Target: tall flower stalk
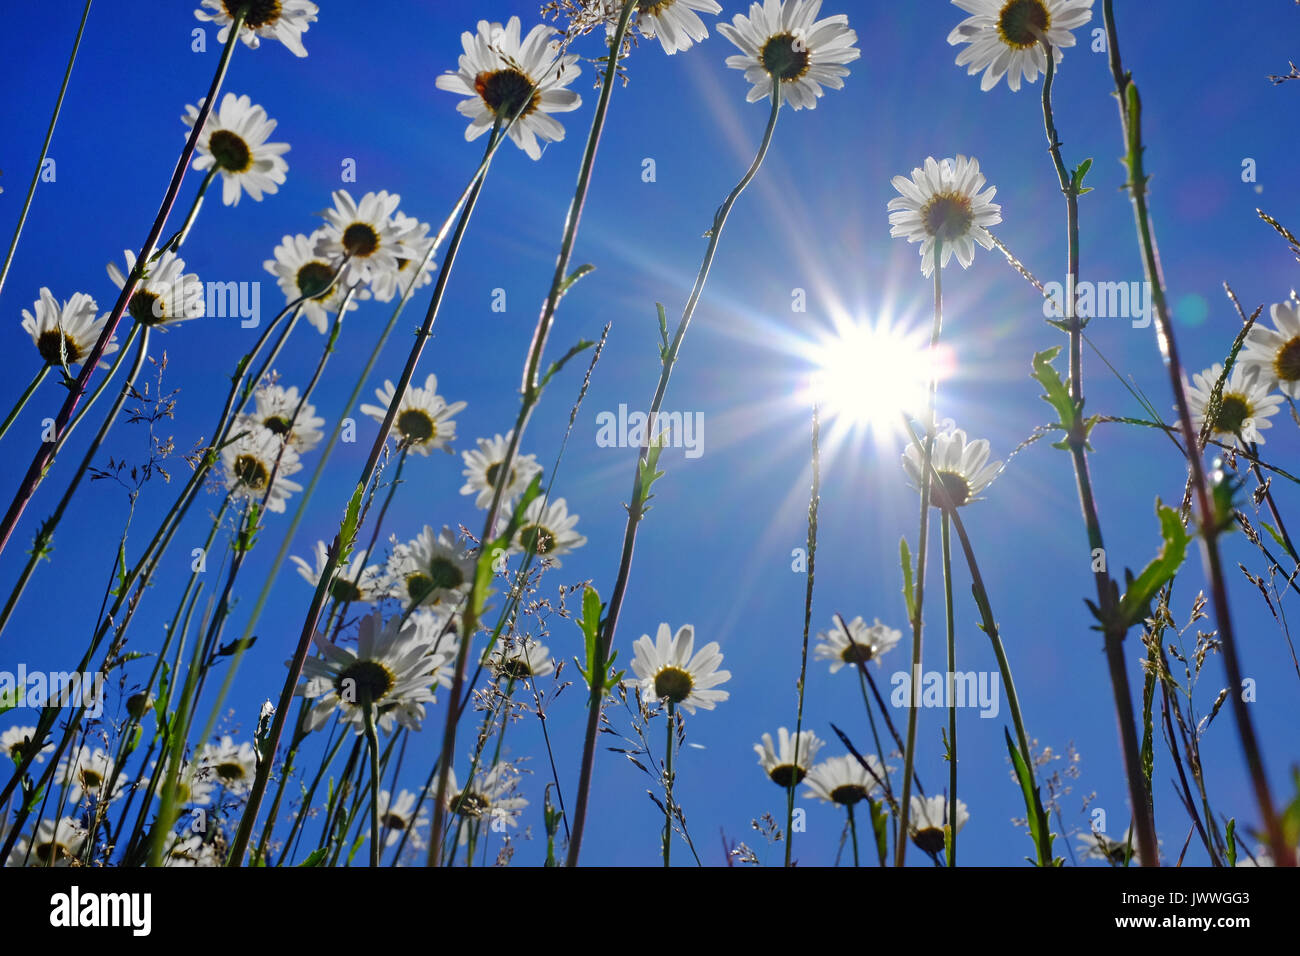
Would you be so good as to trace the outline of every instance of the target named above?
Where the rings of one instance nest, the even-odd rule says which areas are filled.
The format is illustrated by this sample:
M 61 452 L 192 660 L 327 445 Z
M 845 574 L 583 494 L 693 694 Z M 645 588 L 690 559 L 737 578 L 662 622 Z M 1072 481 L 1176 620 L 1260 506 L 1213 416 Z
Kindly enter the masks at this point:
M 923 607 L 932 484 L 931 475 L 935 434 L 935 409 L 938 385 L 936 373 L 932 372 L 928 387 L 920 489 L 921 505 L 911 620 L 912 632 L 912 654 L 909 675 L 911 681 L 922 667 L 922 649 Z M 900 802 L 899 837 L 896 844 L 894 866 L 904 866 L 908 842 L 912 779 L 915 757 L 918 708 L 913 700 L 909 709 L 903 771 L 903 787 Z M 933 316 L 929 353 L 932 358 L 937 354 L 942 327 L 942 266 L 943 238 L 936 238 L 934 242 L 933 289 Z
M 486 515 L 480 540 L 486 543 L 493 539 L 506 485 L 509 479 L 525 428 L 540 397 L 546 380 L 541 374 L 541 363 L 559 301 L 579 274 L 570 275 L 569 266 L 594 168 L 597 151 L 606 120 L 630 19 L 638 0 L 625 0 L 614 32 L 608 43 L 609 56 L 562 238 L 552 283 L 535 327 L 523 373 L 521 407 L 501 464 L 491 503 Z M 481 575 L 476 574 L 476 582 L 464 611 L 461 643 L 458 651 L 450 696 L 453 706 L 449 707 L 444 730 L 428 857 L 429 865 L 436 866 L 441 858 L 448 779 L 455 756 L 455 742 L 459 713 L 454 706 L 464 687 L 470 643 L 477 630 L 479 609 L 485 596 L 480 590 Z M 485 548 L 478 556 L 479 563 L 492 561 Z
M 42 441 L 4 517 L 0 521 L 0 554 L 6 547 L 19 520 L 44 475 L 56 442 L 71 420 L 82 397 L 88 389 L 90 380 L 153 257 L 167 220 L 179 193 L 181 184 L 197 146 L 200 134 L 211 112 L 229 67 L 232 55 L 251 3 L 244 3 L 236 13 L 207 95 L 175 168 L 158 212 L 98 340 L 83 363 L 82 369 L 54 420 L 54 442 Z
M 1199 516 L 1204 564 L 1209 580 L 1235 719 L 1262 822 L 1277 865 L 1295 865 L 1295 850 L 1285 837 L 1273 800 L 1249 708 L 1241 695 L 1242 677 L 1218 540 L 1225 526 L 1205 471 L 1191 417 L 1181 363 L 1168 308 L 1161 266 L 1146 198 L 1147 182 L 1143 160 L 1140 93 L 1130 74 L 1123 69 L 1113 11 L 1113 0 L 1104 0 L 1104 14 L 1111 71 L 1117 93 L 1129 175 L 1127 185 L 1132 198 L 1136 226 L 1146 279 L 1149 283 L 1156 322 L 1157 340 L 1173 391 Z
M 1106 562 L 1091 561 L 1102 623 L 1104 645 L 1120 733 L 1122 753 L 1141 864 L 1159 866 L 1151 797 L 1141 760 L 1129 680 L 1122 648 L 1130 626 L 1117 611 L 1118 588 L 1106 569 Z M 1071 456 L 1091 557 L 1106 553 L 1097 503 L 1092 486 L 1087 458 L 1088 428 L 1082 414 L 1084 404 L 1082 354 L 1083 323 L 1072 295 L 1064 295 L 1063 319 L 1069 339 L 1069 391 L 1074 410 L 1065 439 Z M 1050 153 L 1066 203 L 1067 215 L 1067 274 L 1075 285 L 1079 278 L 1079 196 L 1086 191 L 1081 182 L 1091 164 L 1090 159 L 1070 173 L 1063 162 L 1052 104 L 1055 63 L 1054 49 L 1044 40 L 1046 65 L 1042 96 L 1044 123 Z
M 17 221 L 12 239 L 3 264 L 0 268 L 0 291 L 2 291 L 14 257 L 41 175 L 80 47 L 93 0 L 86 0 L 85 5 L 65 72 L 51 115 L 49 124 L 25 199 Z M 4 429 L 0 429 L 1 436 Z
M 705 255 L 672 340 L 667 342 L 666 325 L 662 330 L 665 340 L 661 356 L 661 372 L 648 414 L 649 429 L 653 431 L 676 361 L 708 277 L 725 224 L 735 203 L 756 175 L 770 147 L 781 105 L 781 92 L 778 84 L 773 93 L 771 111 L 758 152 L 745 174 L 729 194 L 714 216 Z M 619 569 L 601 629 L 602 660 L 609 661 L 619 617 L 629 581 L 637 532 L 655 471 L 647 465 L 654 442 L 648 441 L 642 447 L 637 458 Z M 594 762 L 596 736 L 605 694 L 602 686 L 591 692 L 580 775 L 575 801 L 567 865 L 576 866 L 580 851 Z

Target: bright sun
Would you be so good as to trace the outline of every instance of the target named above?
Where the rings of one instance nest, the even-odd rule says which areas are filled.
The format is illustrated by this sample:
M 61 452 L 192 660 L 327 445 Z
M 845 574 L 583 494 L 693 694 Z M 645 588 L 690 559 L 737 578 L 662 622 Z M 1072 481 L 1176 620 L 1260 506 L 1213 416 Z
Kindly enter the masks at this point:
M 881 437 L 901 430 L 901 413 L 919 414 L 924 409 L 932 368 L 945 378 L 943 352 L 932 364 L 926 338 L 922 335 L 905 333 L 884 321 L 877 324 L 842 324 L 833 335 L 815 345 L 810 356 L 816 364 L 810 394 L 822 406 L 825 419 L 835 417 L 852 426 L 867 426 Z

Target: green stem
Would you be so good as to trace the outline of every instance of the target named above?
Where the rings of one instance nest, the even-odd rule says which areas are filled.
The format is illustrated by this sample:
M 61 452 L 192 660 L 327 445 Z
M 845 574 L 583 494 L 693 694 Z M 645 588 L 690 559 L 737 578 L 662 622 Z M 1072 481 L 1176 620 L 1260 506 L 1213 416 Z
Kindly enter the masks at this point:
M 912 623 L 913 634 L 911 667 L 909 674 L 909 695 L 914 694 L 915 677 L 922 665 L 922 618 L 931 495 L 931 466 L 935 433 L 935 409 L 937 397 L 937 376 L 933 373 L 929 384 L 921 482 L 921 505 Z M 918 701 L 912 700 L 908 712 L 907 739 L 904 754 L 904 779 L 900 807 L 900 837 L 896 843 L 895 866 L 903 867 L 909 838 L 910 797 L 915 756 Z M 931 367 L 937 369 L 936 356 L 942 328 L 942 240 L 936 239 L 934 245 L 934 301 L 933 320 L 929 351 Z
M 123 287 L 98 340 L 84 359 L 82 370 L 55 418 L 54 433 L 56 442 L 67 427 L 88 387 L 95 370 L 116 330 L 143 275 L 177 197 L 183 178 L 197 145 L 199 135 L 209 116 L 228 69 L 247 11 L 246 3 L 233 17 L 228 37 L 207 95 L 175 168 L 158 213 L 141 248 L 134 267 L 126 278 Z M 6 547 L 28 503 L 44 478 L 54 451 L 55 442 L 42 441 L 0 525 L 0 553 Z
M 853 804 L 846 804 L 853 849 L 854 868 L 860 867 L 859 854 L 858 838 Z
M 948 699 L 948 748 L 949 770 L 948 819 L 946 860 L 948 867 L 955 867 L 956 862 L 958 781 L 958 753 L 955 696 L 953 689 L 956 671 L 953 596 L 950 539 L 950 509 L 945 509 L 942 514 L 941 529 L 942 560 L 944 581 L 948 671 L 947 679 Z
M 370 816 L 370 866 L 377 868 L 380 864 L 380 845 L 379 806 L 380 784 L 380 754 L 374 720 L 374 706 L 368 698 L 362 701 L 366 742 L 370 753 L 370 793 L 371 797 Z
M 15 228 L 14 234 L 3 264 L 0 268 L 0 290 L 2 290 L 12 263 L 33 199 L 54 132 L 81 43 L 91 6 L 92 0 L 87 0 L 75 38 L 74 43 L 51 117 L 38 161 Z
M 798 780 L 799 757 L 806 679 L 806 670 L 815 576 L 815 560 L 818 532 L 818 517 L 820 498 L 820 454 L 819 435 L 820 427 L 818 406 L 814 404 L 812 414 L 811 445 L 811 459 L 812 477 L 808 513 L 807 540 L 808 562 L 805 591 L 800 673 L 797 685 L 797 695 L 798 699 L 793 758 L 795 769 L 787 790 L 787 819 L 785 849 L 785 866 L 792 866 L 793 818 L 795 791 Z
M 670 864 L 671 839 L 673 830 L 672 822 L 673 812 L 674 773 L 673 766 L 675 709 L 675 702 L 670 699 L 668 705 L 666 741 L 665 774 L 665 827 L 663 837 L 663 851 L 664 867 L 668 868 Z
M 47 362 L 39 368 L 32 380 L 19 398 L 11 411 L 0 426 L 0 440 L 6 434 L 12 424 L 23 410 L 32 395 L 47 375 L 51 367 Z
M 769 149 L 781 103 L 780 83 L 774 85 L 771 114 L 759 149 L 751 166 L 715 214 L 705 255 L 672 342 L 663 356 L 661 372 L 648 416 L 652 429 L 661 407 L 678 354 L 709 274 L 723 228 L 736 201 L 756 175 Z M 601 638 L 604 660 L 609 659 L 624 598 L 629 581 L 638 527 L 644 512 L 643 463 L 648 459 L 649 441 L 640 450 L 634 471 L 633 483 L 617 578 L 607 608 Z M 595 756 L 595 749 L 604 692 L 590 695 L 579 783 L 575 802 L 574 819 L 566 865 L 576 866 L 580 852 Z
M 1295 848 L 1285 835 L 1271 796 L 1268 780 L 1249 709 L 1240 692 L 1242 675 L 1218 540 L 1221 531 L 1198 446 L 1187 399 L 1184 376 L 1166 298 L 1163 276 L 1147 202 L 1141 131 L 1141 105 L 1136 85 L 1122 68 L 1111 0 L 1105 0 L 1104 13 L 1112 74 L 1115 81 L 1127 154 L 1126 158 L 1136 226 L 1157 325 L 1157 337 L 1175 399 L 1200 518 L 1203 558 L 1211 592 L 1236 723 L 1259 810 L 1277 866 L 1295 866 Z
M 500 466 L 492 500 L 486 515 L 480 540 L 492 541 L 504 493 L 528 421 L 541 393 L 540 365 L 558 304 L 568 284 L 570 262 L 589 188 L 600 138 L 605 124 L 618 69 L 622 47 L 636 0 L 625 0 L 617 26 L 610 40 L 608 61 L 567 217 L 553 279 L 534 332 L 523 374 L 521 408 Z M 463 614 L 463 639 L 458 650 L 442 744 L 443 764 L 440 768 L 434 808 L 428 859 L 430 866 L 436 866 L 442 854 L 441 846 L 446 812 L 446 787 L 454 756 L 459 713 L 453 704 L 460 698 L 466 674 L 469 647 L 477 630 L 480 601 L 473 591 Z M 480 553 L 477 561 L 492 560 L 490 555 Z

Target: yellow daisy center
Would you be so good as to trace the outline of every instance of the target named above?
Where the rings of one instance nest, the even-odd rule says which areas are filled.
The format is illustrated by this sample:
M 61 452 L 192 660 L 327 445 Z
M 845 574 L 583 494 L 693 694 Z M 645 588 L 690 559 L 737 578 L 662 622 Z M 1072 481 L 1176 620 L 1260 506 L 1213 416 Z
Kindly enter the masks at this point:
M 683 669 L 669 666 L 660 669 L 655 676 L 654 683 L 655 693 L 658 698 L 670 701 L 675 704 L 683 701 L 691 694 L 694 684 L 693 676 Z
M 930 199 L 920 212 L 926 233 L 944 242 L 950 242 L 967 235 L 973 223 L 973 214 L 970 197 L 951 192 L 939 194 Z
M 229 130 L 219 130 L 210 135 L 209 148 L 217 164 L 221 169 L 234 173 L 244 173 L 252 166 L 252 152 L 243 139 Z
M 414 445 L 421 445 L 427 443 L 437 435 L 437 426 L 429 414 L 421 409 L 409 409 L 400 413 L 397 420 L 397 428 L 405 440 Z
M 1050 24 L 1050 16 L 1042 0 L 1010 0 L 1002 8 L 998 17 L 998 32 L 1004 43 L 1016 49 L 1024 49 L 1032 47 L 1039 42 L 1039 34 L 1046 34 Z
M 353 662 L 340 673 L 336 683 L 337 689 L 353 698 L 352 702 L 358 703 L 364 700 L 376 702 L 386 696 L 396 683 L 395 677 L 385 664 L 380 661 L 366 659 Z
M 1222 396 L 1222 400 L 1215 418 L 1214 427 L 1215 431 L 1235 435 L 1241 430 L 1246 419 L 1250 417 L 1252 409 L 1246 397 L 1239 394 L 1225 392 Z
M 232 472 L 238 484 L 257 490 L 265 488 L 271 478 L 267 465 L 254 455 L 245 454 L 237 457 L 232 468 Z
M 1290 340 L 1279 349 L 1274 359 L 1274 370 L 1279 379 L 1287 382 L 1300 380 L 1300 337 L 1295 337 Z
M 70 336 L 57 330 L 48 330 L 40 334 L 37 343 L 38 351 L 47 364 L 52 365 L 70 364 L 79 361 L 81 357 L 81 351 L 76 341 Z
M 508 119 L 520 111 L 521 118 L 530 114 L 536 110 L 540 101 L 540 92 L 533 89 L 533 82 L 523 73 L 513 68 L 488 72 L 482 72 L 477 75 L 474 82 L 475 90 L 497 117 Z
M 772 37 L 766 41 L 759 53 L 759 59 L 763 67 L 770 75 L 779 80 L 788 82 L 796 80 L 808 72 L 810 61 L 810 54 L 802 40 L 789 33 L 784 33 Z
M 280 0 L 253 0 L 248 6 L 248 11 L 245 18 L 245 25 L 251 28 L 257 28 L 275 23 L 281 15 L 281 5 Z M 223 0 L 223 4 L 228 15 L 233 19 L 242 5 L 241 0 Z
M 371 256 L 379 249 L 380 239 L 375 229 L 369 223 L 355 222 L 344 230 L 342 238 L 342 244 L 345 250 L 355 258 L 363 258 Z
M 866 798 L 867 794 L 866 788 L 858 784 L 844 784 L 834 788 L 830 792 L 830 796 L 833 802 L 846 806 L 850 806 Z

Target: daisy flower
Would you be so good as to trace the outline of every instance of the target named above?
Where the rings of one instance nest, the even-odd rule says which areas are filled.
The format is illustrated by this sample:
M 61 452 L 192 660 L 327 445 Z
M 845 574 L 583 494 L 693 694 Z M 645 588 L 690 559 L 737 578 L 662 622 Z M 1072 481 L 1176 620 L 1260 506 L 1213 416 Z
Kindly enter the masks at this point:
M 836 673 L 847 664 L 854 665 L 875 660 L 878 666 L 882 666 L 881 656 L 901 641 L 901 632 L 883 625 L 877 617 L 873 626 L 868 627 L 859 615 L 845 626 L 837 616 L 830 632 L 818 632 L 819 641 L 814 650 L 816 659 L 830 661 L 830 673 Z
M 928 798 L 912 795 L 910 806 L 910 825 L 912 841 L 927 854 L 935 855 L 944 849 L 948 817 L 948 805 L 945 795 L 935 795 Z M 969 814 L 965 803 L 958 799 L 956 807 L 956 832 L 960 831 L 969 819 Z
M 573 530 L 580 516 L 568 513 L 566 499 L 560 498 L 548 503 L 541 496 L 532 501 L 524 511 L 523 518 L 512 546 L 521 550 L 530 550 L 556 567 L 562 566 L 557 557 L 584 545 L 588 539 Z
M 654 643 L 647 634 L 639 638 L 634 646 L 635 653 L 630 666 L 641 683 L 642 694 L 649 701 L 664 700 L 680 706 L 692 715 L 697 707 L 708 710 L 714 709 L 717 703 L 729 699 L 729 692 L 715 688 L 731 678 L 730 671 L 718 670 L 723 658 L 718 643 L 711 642 L 692 655 L 694 644 L 693 625 L 683 625 L 674 636 L 668 623 L 660 623 Z
M 466 467 L 462 472 L 467 482 L 459 489 L 462 495 L 477 494 L 474 504 L 476 508 L 484 509 L 490 506 L 499 473 L 513 435 L 513 429 L 503 437 L 499 433 L 491 439 L 481 438 L 477 440 L 477 448 L 461 452 Z M 509 511 L 515 501 L 542 469 L 536 462 L 536 455 L 516 455 L 504 489 L 501 506 L 504 511 Z
M 703 41 L 709 34 L 698 12 L 716 15 L 723 9 L 715 0 L 636 0 L 636 26 L 639 33 L 648 38 L 658 38 L 666 54 L 670 55 L 687 50 L 695 43 Z
M 198 758 L 194 781 L 194 787 L 219 785 L 232 794 L 244 794 L 250 790 L 257 772 L 257 758 L 251 743 L 245 742 L 237 745 L 231 735 L 226 735 L 216 744 L 205 745 Z
M 6 865 L 17 867 L 70 867 L 82 854 L 88 834 L 75 818 L 66 817 L 58 821 L 42 820 L 30 838 L 19 840 L 10 855 Z
M 431 226 L 406 215 L 399 210 L 393 214 L 394 225 L 405 237 L 404 242 L 410 254 L 408 258 L 397 257 L 397 271 L 383 271 L 372 280 L 371 288 L 375 299 L 383 304 L 389 302 L 399 294 L 405 294 L 408 288 L 414 281 L 414 289 L 420 289 L 432 282 L 437 263 L 431 258 L 424 261 L 432 242 L 428 236 Z M 416 266 L 420 266 L 419 275 L 415 274 Z
M 384 585 L 382 569 L 377 566 L 363 567 L 364 554 L 358 553 L 349 564 L 336 570 L 335 577 L 329 588 L 330 597 L 339 603 L 371 602 L 381 597 Z M 327 543 L 317 540 L 314 551 L 314 564 L 291 554 L 290 558 L 298 567 L 298 571 L 313 587 L 317 585 L 328 561 Z
M 414 641 L 424 647 L 432 668 L 433 684 L 445 687 L 452 686 L 454 667 L 454 661 L 457 656 L 462 617 L 460 610 L 447 603 L 430 608 L 420 608 L 408 618 L 415 624 Z
M 1076 41 L 1071 31 L 1090 21 L 1093 0 L 953 0 L 954 5 L 970 14 L 946 37 L 949 45 L 970 44 L 957 56 L 956 65 L 968 67 L 968 76 L 985 70 L 980 89 L 986 91 L 994 87 L 1005 73 L 1011 91 L 1019 91 L 1022 73 L 1027 82 L 1034 83 L 1039 73 L 1046 71 L 1047 64 L 1042 40 L 1051 44 L 1055 63 L 1059 64 L 1063 57 L 1062 48 L 1073 47 Z
M 267 139 L 278 123 L 268 118 L 264 107 L 253 105 L 248 95 L 238 96 L 227 92 L 218 109 L 211 112 L 197 141 L 193 168 L 202 172 L 216 167 L 223 178 L 223 205 L 237 205 L 242 191 L 259 202 L 264 194 L 275 194 L 286 179 L 287 164 L 281 155 L 291 149 L 288 143 L 267 143 Z M 201 99 L 198 107 L 187 104 L 183 122 L 192 129 L 205 99 Z
M 802 782 L 812 766 L 817 752 L 826 744 L 811 731 L 804 731 L 792 736 L 784 726 L 778 729 L 778 743 L 774 744 L 772 737 L 769 733 L 762 734 L 762 744 L 755 744 L 753 749 L 758 755 L 760 764 L 771 780 L 785 789 Z
M 185 262 L 168 249 L 159 258 L 148 265 L 128 305 L 128 310 L 133 319 L 143 325 L 164 328 L 181 321 L 202 317 L 205 313 L 205 300 L 204 287 L 197 274 L 185 273 Z M 127 276 L 136 265 L 136 254 L 126 249 L 127 270 L 124 274 L 114 262 L 107 266 L 108 275 L 119 289 L 124 288 Z
M 471 120 L 465 134 L 467 142 L 476 139 L 500 121 L 505 123 L 518 112 L 518 116 L 507 134 L 532 160 L 542 156 L 538 140 L 555 143 L 564 139 L 565 129 L 549 114 L 576 110 L 582 101 L 576 92 L 566 89 L 580 73 L 577 55 L 559 55 L 559 43 L 551 38 L 560 31 L 545 25 L 536 25 L 522 42 L 520 18 L 511 17 L 505 26 L 480 19 L 476 34 L 462 33 L 463 54 L 459 57 L 458 72 L 446 71 L 434 83 L 440 89 L 467 97 L 458 104 L 457 111 Z
M 307 57 L 307 52 L 302 43 L 302 35 L 317 18 L 319 7 L 309 0 L 253 0 L 249 7 L 239 38 L 250 49 L 257 49 L 262 38 L 278 40 L 298 57 Z M 240 0 L 201 0 L 201 8 L 194 12 L 198 19 L 214 23 L 222 28 L 218 35 L 218 43 L 227 43 L 230 28 L 241 5 Z
M 333 192 L 334 207 L 321 212 L 327 223 L 319 230 L 315 254 L 337 263 L 346 255 L 350 256 L 340 276 L 340 283 L 346 287 L 362 281 L 383 288 L 390 280 L 386 274 L 398 271 L 398 260 L 411 258 L 412 252 L 405 246 L 405 239 L 418 223 L 410 217 L 394 218 L 401 196 L 384 191 L 366 193 L 358 204 L 346 189 Z
M 966 433 L 960 429 L 938 432 L 933 439 L 932 466 L 941 484 L 932 488 L 932 505 L 937 508 L 960 507 L 969 503 L 993 481 L 1002 468 L 1002 461 L 987 463 L 990 447 L 987 439 L 979 439 L 968 443 Z M 903 456 L 904 469 L 915 487 L 921 487 L 924 458 L 922 450 L 913 443 L 908 445 Z
M 1270 394 L 1270 382 L 1260 374 L 1261 367 L 1253 363 L 1248 369 L 1239 361 L 1224 383 L 1220 402 L 1210 431 L 1211 436 L 1239 446 L 1244 442 L 1265 443 L 1260 431 L 1273 426 L 1269 418 L 1277 413 L 1283 402 L 1282 396 Z M 1199 431 L 1204 425 L 1213 389 L 1223 372 L 1223 366 L 1217 362 L 1211 368 L 1193 376 L 1193 385 L 1187 386 L 1187 395 L 1193 423 Z
M 457 604 L 468 591 L 472 583 L 476 559 L 458 545 L 454 533 L 445 526 L 440 533 L 426 525 L 421 533 L 413 540 L 395 547 L 387 565 L 391 596 L 403 601 L 408 606 L 443 603 Z
M 108 318 L 107 313 L 97 318 L 97 305 L 94 299 L 83 293 L 76 293 L 62 305 L 46 287 L 41 287 L 39 300 L 33 306 L 34 312 L 23 309 L 22 329 L 28 333 L 46 365 L 63 367 L 78 364 L 88 355 L 102 333 Z M 104 350 L 106 355 L 119 350 L 115 335 Z M 107 363 L 101 361 L 98 367 L 107 368 Z
M 114 774 L 115 762 L 103 748 L 92 749 L 80 747 L 74 756 L 63 760 L 57 770 L 58 778 L 65 789 L 69 806 L 76 806 L 85 796 L 100 800 L 104 799 L 104 789 Z M 126 781 L 120 774 L 111 795 L 107 796 L 109 802 L 121 796 L 126 788 Z
M 435 375 L 429 374 L 423 387 L 410 386 L 402 397 L 392 426 L 403 445 L 424 456 L 434 449 L 444 449 L 450 454 L 452 450 L 447 444 L 455 439 L 456 426 L 452 418 L 468 405 L 463 401 L 448 404 L 444 398 L 437 394 L 437 380 Z M 384 387 L 374 392 L 381 405 L 360 405 L 361 412 L 382 424 L 393 401 L 396 389 L 391 380 L 385 380 Z
M 875 755 L 863 755 L 871 769 L 870 773 L 852 754 L 827 759 L 809 769 L 806 781 L 808 788 L 804 794 L 805 799 L 812 797 L 842 806 L 850 807 L 878 791 L 887 771 Z
M 376 611 L 361 619 L 356 647 L 337 645 L 317 633 L 313 638 L 322 656 L 306 659 L 303 670 L 304 682 L 296 691 L 296 695 L 316 701 L 307 719 L 308 730 L 317 730 L 337 707 L 342 720 L 353 724 L 358 735 L 364 731 L 365 717 L 362 706 L 367 700 L 373 704 L 377 726 L 388 733 L 397 722 L 411 731 L 419 731 L 425 711 L 424 704 L 434 702 L 433 673 L 439 661 L 428 654 L 429 645 L 421 640 L 415 624 L 396 614 L 385 623 L 380 612 Z
M 1271 306 L 1270 313 L 1275 329 L 1254 325 L 1247 334 L 1245 345 L 1239 356 L 1239 364 L 1246 368 L 1257 367 L 1262 380 L 1273 381 L 1284 394 L 1294 399 L 1300 399 L 1300 302 L 1283 302 Z
M 394 800 L 387 789 L 379 792 L 379 820 L 382 831 L 385 836 L 385 846 L 390 847 L 399 842 L 403 833 L 410 830 L 412 835 L 408 838 L 408 843 L 412 842 L 417 848 L 422 845 L 418 832 L 429 823 L 427 811 L 423 806 L 417 818 L 414 812 L 417 796 L 414 792 L 402 789 Z
M 0 754 L 6 755 L 16 764 L 22 761 L 26 753 L 32 746 L 32 738 L 36 731 L 35 726 L 25 726 L 21 727 L 12 727 L 0 735 Z M 43 762 L 44 752 L 54 748 L 54 742 L 49 739 L 33 759 L 33 763 Z
M 518 814 L 530 803 L 526 799 L 515 795 L 518 786 L 519 776 L 508 764 L 498 763 L 486 772 L 477 774 L 470 785 L 462 791 L 458 787 L 454 769 L 449 772 L 447 795 L 447 808 L 467 819 L 485 820 L 495 824 L 497 820 L 511 827 L 516 826 Z M 461 828 L 461 844 L 468 841 L 468 829 Z
M 316 248 L 324 237 L 324 230 L 318 230 L 310 236 L 285 236 L 274 251 L 274 259 L 264 261 L 264 268 L 274 276 L 287 302 L 293 302 L 304 296 L 314 296 L 301 304 L 302 313 L 317 331 L 323 334 L 327 332 L 331 314 L 336 314 L 347 294 L 340 283 L 331 285 L 337 266 L 331 263 L 328 257 L 316 254 Z M 369 298 L 370 291 L 358 288 L 348 300 L 347 311 L 358 309 L 358 301 Z
M 823 94 L 822 86 L 840 90 L 849 71 L 844 65 L 857 59 L 861 52 L 854 46 L 858 36 L 848 25 L 847 17 L 842 14 L 816 20 L 822 0 L 765 0 L 751 4 L 749 16 L 737 14 L 731 24 L 719 23 L 718 30 L 743 52 L 726 58 L 726 66 L 744 71 L 746 80 L 753 84 L 746 101 L 754 102 L 771 95 L 774 82 L 780 81 L 782 98 L 796 109 L 816 107 L 816 102 Z
M 512 640 L 502 649 L 493 652 L 489 662 L 494 672 L 511 680 L 517 681 L 546 676 L 554 672 L 555 665 L 546 646 L 529 638 Z
M 296 386 L 286 388 L 277 384 L 267 383 L 254 390 L 255 411 L 250 415 L 241 415 L 235 431 L 251 425 L 262 426 L 279 437 L 300 454 L 310 451 L 318 445 L 323 438 L 323 418 L 316 416 L 314 404 L 303 402 L 299 411 L 301 397 Z
M 1113 866 L 1123 866 L 1130 855 L 1136 856 L 1136 847 L 1132 847 L 1131 824 L 1123 838 L 1117 841 L 1109 838 L 1104 832 L 1092 830 L 1079 836 L 1079 847 L 1085 858 L 1102 860 Z
M 302 490 L 302 486 L 288 477 L 303 469 L 297 451 L 290 445 L 285 445 L 273 431 L 259 425 L 253 425 L 243 436 L 225 446 L 221 453 L 226 476 L 226 488 L 237 496 L 260 504 L 265 496 L 265 508 L 271 512 L 282 513 L 286 510 L 286 503 L 292 494 Z
M 987 228 L 1001 222 L 1000 205 L 990 201 L 997 192 L 994 186 L 980 193 L 986 181 L 977 161 L 959 154 L 956 158 L 940 161 L 928 156 L 922 167 L 914 168 L 910 178 L 894 176 L 891 183 L 901 195 L 889 201 L 891 236 L 906 238 L 909 243 L 919 241 L 923 276 L 930 277 L 934 268 L 934 248 L 937 240 L 942 246 L 941 266 L 946 267 L 954 252 L 964 268 L 968 268 L 973 260 L 975 241 L 988 250 L 995 244 Z

